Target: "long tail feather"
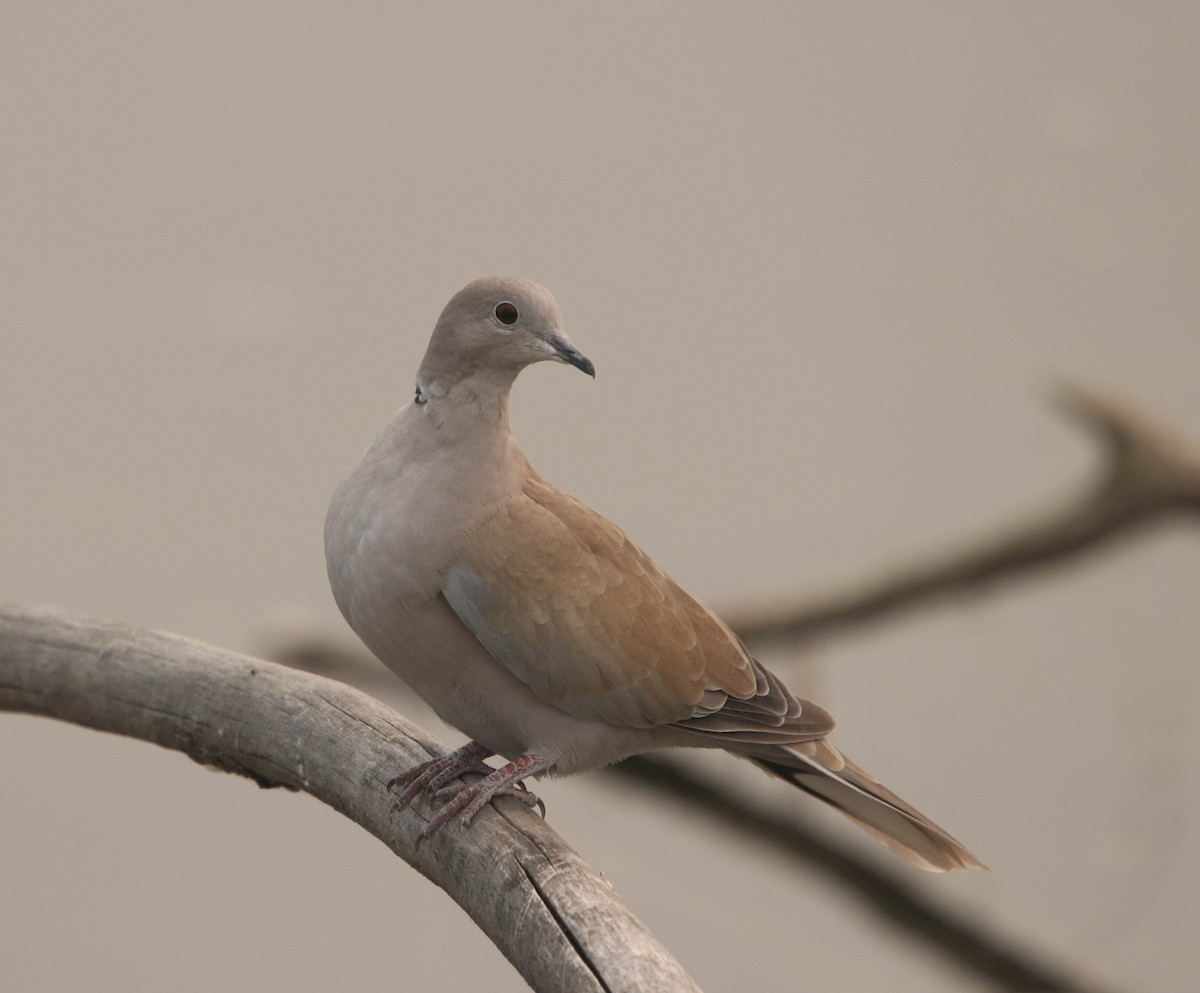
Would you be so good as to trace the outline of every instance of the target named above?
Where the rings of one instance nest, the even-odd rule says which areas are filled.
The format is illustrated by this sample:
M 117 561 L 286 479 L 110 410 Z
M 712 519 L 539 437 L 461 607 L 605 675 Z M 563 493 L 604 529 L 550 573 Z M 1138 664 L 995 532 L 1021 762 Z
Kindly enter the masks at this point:
M 765 770 L 790 782 L 833 807 L 852 820 L 890 850 L 918 867 L 933 871 L 952 871 L 973 868 L 990 871 L 983 863 L 945 831 L 848 760 L 825 739 L 787 746 L 768 746 L 739 752 Z

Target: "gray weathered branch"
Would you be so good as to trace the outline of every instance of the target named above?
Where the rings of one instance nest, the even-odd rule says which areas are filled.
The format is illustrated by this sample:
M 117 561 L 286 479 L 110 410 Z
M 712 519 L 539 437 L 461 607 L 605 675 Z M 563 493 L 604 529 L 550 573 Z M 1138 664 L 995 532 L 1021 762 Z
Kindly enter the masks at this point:
M 219 649 L 181 637 L 87 619 L 60 610 L 0 606 L 0 709 L 38 714 L 141 739 L 184 752 L 200 763 L 249 776 L 261 785 L 303 790 L 354 820 L 444 890 L 461 905 L 536 990 L 598 993 L 697 990 L 695 984 L 602 880 L 543 821 L 517 801 L 505 800 L 482 812 L 467 832 L 453 824 L 418 849 L 414 841 L 429 813 L 419 803 L 401 815 L 393 815 L 386 783 L 398 770 L 445 750 L 438 741 L 373 699 L 341 683 Z
M 1136 410 L 1100 394 L 1075 388 L 1062 390 L 1058 404 L 1063 411 L 1098 437 L 1106 455 L 1101 472 L 1084 493 L 1051 512 L 939 559 L 914 565 L 839 593 L 796 604 L 746 610 L 725 617 L 742 638 L 759 646 L 772 642 L 798 642 L 873 620 L 895 611 L 978 591 L 993 581 L 1013 579 L 1033 569 L 1058 564 L 1150 522 L 1173 516 L 1200 516 L 1200 452 L 1176 438 Z

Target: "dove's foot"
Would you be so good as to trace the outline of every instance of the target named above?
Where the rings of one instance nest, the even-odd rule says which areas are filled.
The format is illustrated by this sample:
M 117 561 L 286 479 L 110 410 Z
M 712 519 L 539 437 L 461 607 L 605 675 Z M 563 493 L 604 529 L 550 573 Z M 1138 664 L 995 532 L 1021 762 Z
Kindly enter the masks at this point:
M 399 813 L 406 809 L 421 792 L 428 789 L 435 794 L 453 779 L 467 772 L 477 772 L 487 776 L 495 771 L 483 761 L 495 753 L 473 741 L 449 754 L 415 765 L 388 782 L 387 789 L 392 792 L 401 791 L 392 807 L 392 813 Z
M 468 784 L 445 785 L 435 793 L 437 799 L 446 799 L 417 841 L 426 840 L 457 815 L 464 826 L 469 825 L 477 813 L 496 796 L 511 796 L 531 807 L 538 806 L 544 817 L 545 807 L 541 800 L 534 794 L 526 789 L 520 781 L 548 769 L 554 762 L 531 753 L 520 756 L 501 769 L 492 771 L 484 779 Z

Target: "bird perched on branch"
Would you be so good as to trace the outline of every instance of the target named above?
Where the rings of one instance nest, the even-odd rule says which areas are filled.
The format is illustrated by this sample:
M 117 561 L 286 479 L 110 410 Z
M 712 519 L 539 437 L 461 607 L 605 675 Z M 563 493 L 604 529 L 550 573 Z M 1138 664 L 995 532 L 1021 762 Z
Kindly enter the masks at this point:
M 706 606 L 683 590 L 613 523 L 537 475 L 523 454 L 509 426 L 509 392 L 519 372 L 530 364 L 553 359 L 594 376 L 593 364 L 566 337 L 559 307 L 545 287 L 520 278 L 485 278 L 469 284 L 445 305 L 418 373 L 414 399 L 400 410 L 333 495 L 325 525 L 327 568 L 334 596 L 346 620 L 373 652 L 471 742 L 456 751 L 416 766 L 393 780 L 401 810 L 426 790 L 442 803 L 423 833 L 431 834 L 457 815 L 466 823 L 499 792 L 537 801 L 519 786 L 528 777 L 577 773 L 653 749 L 687 746 L 725 749 L 786 780 L 839 810 L 900 856 L 925 869 L 950 870 L 985 867 L 952 837 L 840 754 L 827 738 L 835 723 L 823 708 L 793 695 Z M 481 771 L 485 778 L 465 784 L 458 776 Z M 484 764 L 493 755 L 507 761 L 499 770 Z

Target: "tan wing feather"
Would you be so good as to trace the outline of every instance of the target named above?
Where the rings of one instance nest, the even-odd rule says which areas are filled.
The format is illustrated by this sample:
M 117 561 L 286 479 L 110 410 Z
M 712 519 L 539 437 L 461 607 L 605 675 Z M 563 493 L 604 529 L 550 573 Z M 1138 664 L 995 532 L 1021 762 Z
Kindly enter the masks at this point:
M 757 734 L 770 730 L 770 740 L 798 741 L 828 732 L 833 723 L 821 709 L 800 702 L 751 658 L 734 634 L 707 608 L 677 585 L 612 522 L 533 474 L 520 493 L 472 535 L 463 559 L 447 576 L 444 593 L 452 607 L 501 663 L 528 684 L 541 699 L 581 716 L 598 717 L 625 726 L 645 727 L 682 722 L 689 730 Z

